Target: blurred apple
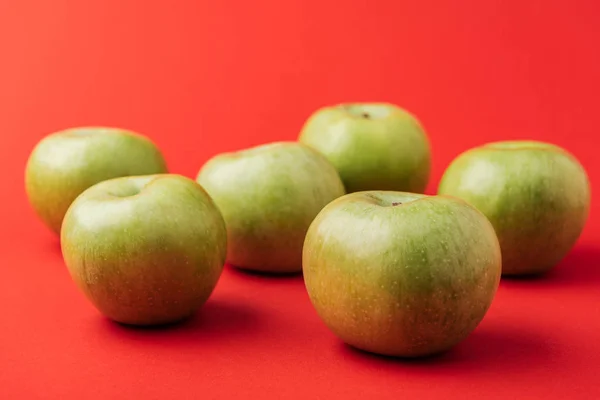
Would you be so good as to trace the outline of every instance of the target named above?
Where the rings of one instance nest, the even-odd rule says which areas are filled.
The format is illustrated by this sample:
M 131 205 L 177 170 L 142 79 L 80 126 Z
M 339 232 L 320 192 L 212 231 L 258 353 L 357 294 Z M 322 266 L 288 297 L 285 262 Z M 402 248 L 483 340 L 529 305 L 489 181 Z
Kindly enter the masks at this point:
M 137 133 L 122 129 L 103 127 L 81 127 L 68 129 L 51 134 L 42 139 L 34 148 L 27 162 L 25 174 L 25 183 L 27 196 L 34 210 L 44 223 L 55 233 L 59 235 L 63 218 L 72 201 L 86 189 L 97 183 L 108 179 L 125 176 L 154 174 L 167 172 L 167 167 L 164 159 L 156 145 L 147 138 Z
M 501 245 L 504 275 L 527 275 L 544 273 L 556 266 L 575 244 L 585 225 L 590 210 L 590 184 L 584 168 L 574 156 L 558 146 L 546 142 L 520 140 L 495 142 L 471 149 L 458 156 L 449 166 L 443 176 L 438 189 L 438 193 L 459 197 L 472 204 L 485 214 L 494 226 Z
M 343 185 L 335 168 L 318 152 L 297 142 L 277 142 L 235 152 L 218 155 L 209 160 L 198 173 L 197 180 L 209 193 L 223 214 L 228 229 L 228 262 L 237 268 L 274 273 L 289 273 L 301 271 L 302 246 L 307 229 L 314 218 L 326 204 L 345 193 Z
M 387 103 L 352 103 L 324 107 L 314 112 L 305 123 L 299 136 L 299 141 L 319 151 L 336 167 L 348 192 L 372 190 L 390 190 L 423 193 L 426 188 L 429 180 L 431 165 L 431 153 L 429 139 L 417 118 L 405 110 L 395 105 Z

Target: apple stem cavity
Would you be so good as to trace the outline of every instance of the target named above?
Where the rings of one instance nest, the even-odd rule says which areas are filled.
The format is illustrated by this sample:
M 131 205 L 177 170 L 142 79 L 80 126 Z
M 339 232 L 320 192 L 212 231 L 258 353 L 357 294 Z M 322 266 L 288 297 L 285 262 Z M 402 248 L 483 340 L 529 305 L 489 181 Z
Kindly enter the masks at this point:
M 119 198 L 123 198 L 132 197 L 137 195 L 142 191 L 138 188 L 128 188 L 128 190 L 120 191 L 113 191 L 109 193 L 111 196 Z

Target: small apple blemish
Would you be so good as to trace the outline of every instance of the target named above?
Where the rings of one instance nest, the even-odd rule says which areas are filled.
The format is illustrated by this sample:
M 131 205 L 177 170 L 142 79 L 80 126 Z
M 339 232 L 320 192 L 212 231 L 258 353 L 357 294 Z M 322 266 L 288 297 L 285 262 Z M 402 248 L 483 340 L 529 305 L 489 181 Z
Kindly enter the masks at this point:
M 366 119 L 370 119 L 371 117 L 369 113 L 365 112 L 364 111 L 361 115 L 362 117 Z
M 392 201 L 391 206 L 397 206 L 402 204 L 402 202 L 393 202 Z

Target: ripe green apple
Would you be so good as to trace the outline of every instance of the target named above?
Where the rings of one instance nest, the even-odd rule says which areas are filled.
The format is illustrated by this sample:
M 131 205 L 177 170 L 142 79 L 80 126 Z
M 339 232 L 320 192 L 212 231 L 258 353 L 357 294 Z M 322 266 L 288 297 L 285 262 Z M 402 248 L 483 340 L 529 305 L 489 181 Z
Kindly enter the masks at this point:
M 584 227 L 590 209 L 590 185 L 585 170 L 575 157 L 560 147 L 546 142 L 519 140 L 491 143 L 465 151 L 452 161 L 444 173 L 437 192 L 462 198 L 480 210 L 493 224 L 501 245 L 503 262 L 503 275 L 539 275 L 552 269 L 566 255 L 576 242 Z
M 67 268 L 76 285 L 102 314 L 114 321 L 132 325 L 155 325 L 173 323 L 189 317 L 197 311 L 210 296 L 220 277 L 225 261 L 227 244 L 225 223 L 218 209 L 206 191 L 192 179 L 174 173 L 116 178 L 101 182 L 89 188 L 76 198 L 66 213 L 61 232 L 61 247 Z
M 271 273 L 291 273 L 300 272 L 302 268 L 302 248 L 305 234 L 312 220 L 326 204 L 345 193 L 343 184 L 335 168 L 318 152 L 297 142 L 276 142 L 235 152 L 218 155 L 209 160 L 198 173 L 197 180 L 209 193 L 223 214 L 228 232 L 228 263 L 238 268 Z
M 303 268 L 305 283 L 310 299 L 320 318 L 335 335 L 347 344 L 365 351 L 389 356 L 417 357 L 435 354 L 449 349 L 467 337 L 483 319 L 495 296 L 501 276 L 501 251 L 493 227 L 484 215 L 464 201 L 450 197 L 391 191 L 366 191 L 348 194 L 328 204 L 315 219 L 308 230 L 303 250 Z
M 427 135 L 417 118 L 402 108 L 389 103 L 353 103 L 322 107 L 314 112 L 306 121 L 300 132 L 299 141 L 321 152 L 337 169 L 348 193 L 352 192 L 372 190 L 389 190 L 421 193 L 425 191 L 429 180 L 431 165 L 431 153 L 429 140 Z
M 124 176 L 157 174 L 168 172 L 165 160 L 153 142 L 138 133 L 122 129 L 105 127 L 78 127 L 52 133 L 41 140 L 34 148 L 27 162 L 25 174 L 25 185 L 28 199 L 34 210 L 44 223 L 56 234 L 60 234 L 61 224 L 68 207 L 79 194 L 94 184 L 109 179 Z

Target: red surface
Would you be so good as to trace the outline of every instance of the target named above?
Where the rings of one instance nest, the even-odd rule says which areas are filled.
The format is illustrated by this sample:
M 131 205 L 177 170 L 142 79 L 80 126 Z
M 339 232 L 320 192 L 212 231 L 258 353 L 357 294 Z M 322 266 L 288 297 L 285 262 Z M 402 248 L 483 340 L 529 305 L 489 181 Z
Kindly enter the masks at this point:
M 216 153 L 279 139 L 294 139 L 304 119 L 319 105 L 348 100 L 388 100 L 404 106 L 420 116 L 432 139 L 436 157 L 430 191 L 434 191 L 444 167 L 462 150 L 486 141 L 524 137 L 552 141 L 573 151 L 587 168 L 593 185 L 600 179 L 600 160 L 594 147 L 598 131 L 600 3 L 592 1 L 344 1 L 302 0 L 216 1 L 21 1 L 0 1 L 0 166 L 3 171 L 0 296 L 0 399 L 85 399 L 272 398 L 408 398 L 413 399 L 600 398 L 597 374 L 600 369 L 600 224 L 597 195 L 594 199 L 589 223 L 576 248 L 550 276 L 537 281 L 503 281 L 489 315 L 467 341 L 443 356 L 419 362 L 396 361 L 362 354 L 340 344 L 321 324 L 308 301 L 300 278 L 263 278 L 227 270 L 205 310 L 189 323 L 166 330 L 132 330 L 105 321 L 85 300 L 70 281 L 55 240 L 34 217 L 23 193 L 23 171 L 28 152 L 45 133 L 75 125 L 98 124 L 125 126 L 148 134 L 162 147 L 173 171 L 193 177 L 204 161 Z

